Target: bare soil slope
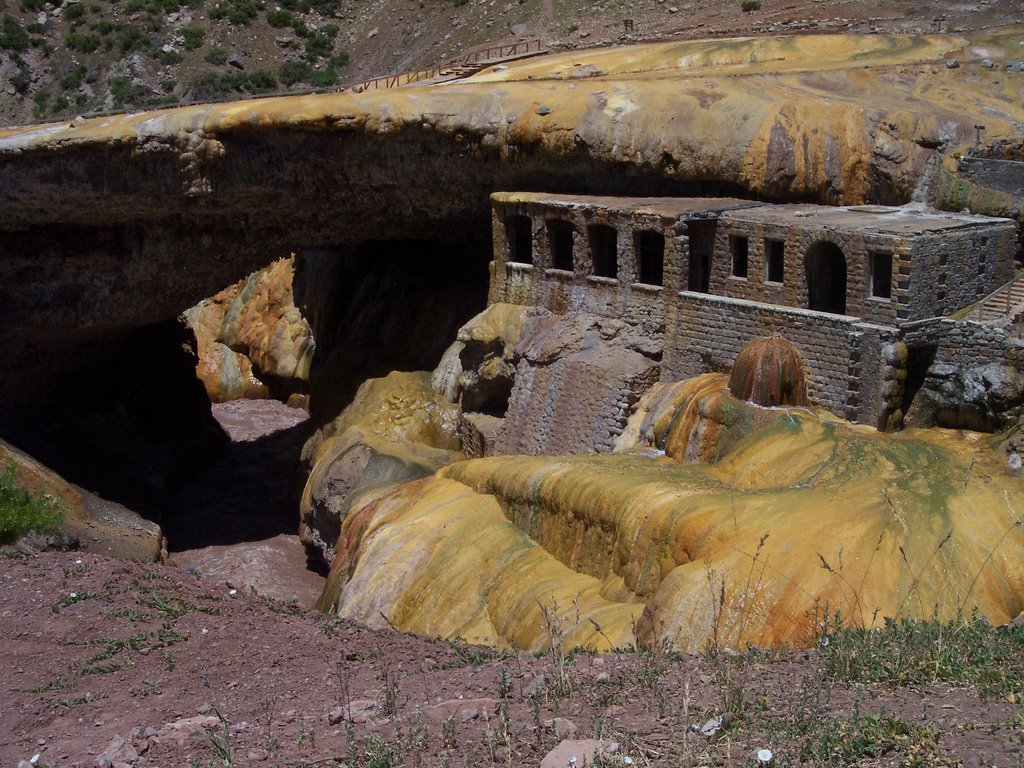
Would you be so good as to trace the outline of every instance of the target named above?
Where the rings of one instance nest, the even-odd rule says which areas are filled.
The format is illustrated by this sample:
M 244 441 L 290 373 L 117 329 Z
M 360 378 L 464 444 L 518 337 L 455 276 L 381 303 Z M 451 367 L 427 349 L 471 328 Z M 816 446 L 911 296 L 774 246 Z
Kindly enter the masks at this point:
M 387 631 L 372 631 L 228 587 L 172 567 L 128 563 L 69 552 L 0 560 L 0 764 L 13 766 L 38 754 L 37 766 L 132 765 L 536 765 L 562 737 L 601 738 L 621 745 L 613 766 L 627 756 L 639 765 L 752 765 L 757 749 L 772 749 L 780 765 L 1018 765 L 1021 753 L 1020 656 L 993 659 L 988 683 L 928 684 L 912 688 L 854 684 L 825 663 L 825 650 L 768 654 L 685 656 L 620 652 L 573 656 L 557 653 L 559 633 L 572 616 L 552 617 L 556 653 L 540 657 L 499 652 Z M 985 630 L 1019 643 L 1021 629 Z M 916 646 L 905 642 L 903 653 L 911 656 Z

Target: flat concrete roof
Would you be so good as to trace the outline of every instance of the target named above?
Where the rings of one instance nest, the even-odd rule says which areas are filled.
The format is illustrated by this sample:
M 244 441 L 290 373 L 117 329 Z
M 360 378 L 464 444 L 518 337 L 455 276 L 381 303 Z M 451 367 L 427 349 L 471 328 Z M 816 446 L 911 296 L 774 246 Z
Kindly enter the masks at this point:
M 1013 226 L 1012 220 L 939 211 L 921 205 L 893 206 L 868 205 L 837 207 L 814 205 L 780 204 L 762 206 L 722 215 L 722 221 L 737 221 L 813 228 L 826 227 L 837 231 L 864 232 L 905 236 L 953 229 L 989 227 L 996 225 Z
M 708 214 L 764 206 L 761 202 L 734 198 L 642 197 L 578 195 L 521 192 L 498 192 L 491 195 L 491 203 L 510 204 L 530 204 L 573 209 L 589 208 L 628 213 L 638 212 L 673 218 L 693 216 L 699 217 Z

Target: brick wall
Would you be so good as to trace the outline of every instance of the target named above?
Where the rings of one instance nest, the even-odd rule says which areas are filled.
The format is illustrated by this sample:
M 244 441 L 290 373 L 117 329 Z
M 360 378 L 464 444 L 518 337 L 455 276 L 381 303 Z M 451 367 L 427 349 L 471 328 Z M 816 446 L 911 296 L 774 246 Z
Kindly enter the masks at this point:
M 662 368 L 662 380 L 676 380 L 714 371 L 729 371 L 742 346 L 761 336 L 784 336 L 798 348 L 805 361 L 809 395 L 813 402 L 850 420 L 875 424 L 880 410 L 881 346 L 894 339 L 897 331 L 843 316 L 773 306 L 698 293 L 681 292 L 673 324 L 675 332 L 667 335 Z
M 536 204 L 494 204 L 492 215 L 494 254 L 489 300 L 543 307 L 554 312 L 584 311 L 604 317 L 622 319 L 653 334 L 664 332 L 667 288 L 639 283 L 634 234 L 640 231 L 654 231 L 665 237 L 664 285 L 679 285 L 680 265 L 685 256 L 686 238 L 679 235 L 674 221 L 643 213 L 615 211 L 598 208 L 551 206 Z M 609 226 L 616 231 L 617 276 L 612 278 L 595 275 L 590 239 L 591 226 Z M 554 269 L 547 223 L 554 219 L 573 224 L 573 271 Z M 514 263 L 506 222 L 513 216 L 530 216 L 533 264 Z
M 901 305 L 900 321 L 914 321 L 950 314 L 973 304 L 1013 278 L 1013 259 L 1015 231 L 1011 224 L 1004 223 L 984 228 L 969 228 L 919 236 L 915 241 L 909 278 L 909 293 Z

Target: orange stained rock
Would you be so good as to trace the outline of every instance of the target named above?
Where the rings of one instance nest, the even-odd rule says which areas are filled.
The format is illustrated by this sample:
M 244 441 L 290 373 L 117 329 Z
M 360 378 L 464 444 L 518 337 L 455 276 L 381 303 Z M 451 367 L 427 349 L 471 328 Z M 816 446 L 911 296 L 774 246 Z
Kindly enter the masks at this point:
M 490 458 L 451 465 L 432 478 L 389 490 L 354 510 L 344 530 L 348 556 L 328 585 L 342 614 L 380 625 L 379 610 L 398 628 L 532 649 L 546 646 L 540 607 L 554 600 L 563 619 L 576 629 L 575 641 L 604 648 L 628 640 L 636 616 L 639 642 L 651 645 L 666 640 L 683 650 L 810 643 L 825 613 L 838 611 L 847 622 L 872 627 L 888 617 L 950 617 L 977 609 L 995 625 L 1017 617 L 1024 602 L 1024 534 L 1019 527 L 1024 480 L 1008 468 L 990 436 L 935 430 L 886 435 L 802 409 L 762 409 L 733 400 L 720 377 L 702 377 L 693 385 L 729 428 L 730 447 L 711 465 L 681 464 L 670 457 L 623 453 L 602 456 Z M 663 436 L 679 403 L 662 390 L 651 395 L 662 404 L 637 414 Z M 760 412 L 764 417 L 721 416 L 721 410 Z
M 851 204 L 866 201 L 879 174 L 892 197 L 909 197 L 934 151 L 928 148 L 942 141 L 947 156 L 959 154 L 975 143 L 974 124 L 986 124 L 985 142 L 1018 141 L 1024 110 L 1014 79 L 977 70 L 983 52 L 1000 60 L 1017 58 L 1022 27 L 1010 27 L 959 37 L 947 35 L 819 35 L 702 40 L 563 53 L 510 64 L 502 72 L 488 71 L 459 82 L 367 92 L 277 97 L 76 121 L 66 124 L 0 130 L 0 154 L 65 151 L 84 144 L 161 145 L 195 161 L 196 167 L 230 161 L 233 135 L 251 137 L 280 128 L 385 135 L 409 131 L 438 132 L 469 142 L 480 152 L 518 146 L 554 155 L 584 152 L 598 159 L 656 169 L 668 178 L 725 180 L 749 191 Z M 944 59 L 955 56 L 964 63 L 960 69 L 946 69 Z
M 807 395 L 803 361 L 798 350 L 792 343 L 780 337 L 757 338 L 742 348 L 736 358 L 730 377 L 729 390 L 735 398 L 766 407 L 781 406 L 807 406 Z

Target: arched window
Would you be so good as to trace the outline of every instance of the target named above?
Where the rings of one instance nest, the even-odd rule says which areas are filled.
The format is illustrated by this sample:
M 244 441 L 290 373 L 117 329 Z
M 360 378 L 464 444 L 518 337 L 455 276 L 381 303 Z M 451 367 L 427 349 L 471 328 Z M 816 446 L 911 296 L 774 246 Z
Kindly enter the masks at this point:
M 506 218 L 506 236 L 509 248 L 509 254 L 508 261 L 516 263 L 529 264 L 533 262 L 532 222 L 529 216 L 523 215 L 514 215 Z
M 559 219 L 550 219 L 547 224 L 552 268 L 571 272 L 574 268 L 574 261 L 573 257 L 575 228 L 570 222 Z
M 835 244 L 829 241 L 818 241 L 808 249 L 805 259 L 805 263 L 808 291 L 808 308 L 813 310 L 836 314 L 846 314 L 847 274 L 846 259 L 841 249 Z
M 600 277 L 617 278 L 617 232 L 613 227 L 606 225 L 591 225 L 588 229 L 588 236 L 593 267 L 593 274 Z
M 663 284 L 663 278 L 665 239 L 663 233 L 652 231 L 640 231 L 635 234 L 635 246 L 638 282 L 646 284 L 659 286 Z

